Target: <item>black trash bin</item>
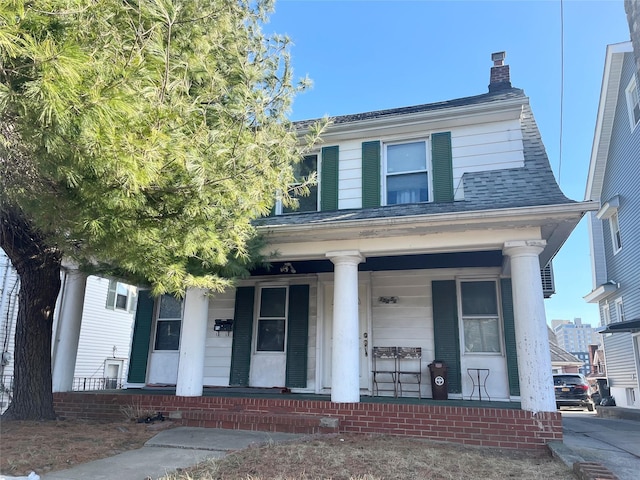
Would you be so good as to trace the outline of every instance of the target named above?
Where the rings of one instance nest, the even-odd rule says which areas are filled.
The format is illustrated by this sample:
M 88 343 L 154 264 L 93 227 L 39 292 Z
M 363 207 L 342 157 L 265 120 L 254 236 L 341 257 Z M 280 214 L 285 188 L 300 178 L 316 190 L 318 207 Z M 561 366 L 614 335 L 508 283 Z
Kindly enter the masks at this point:
M 448 386 L 447 375 L 448 367 L 443 361 L 435 360 L 429 366 L 431 376 L 432 398 L 438 400 L 448 400 Z

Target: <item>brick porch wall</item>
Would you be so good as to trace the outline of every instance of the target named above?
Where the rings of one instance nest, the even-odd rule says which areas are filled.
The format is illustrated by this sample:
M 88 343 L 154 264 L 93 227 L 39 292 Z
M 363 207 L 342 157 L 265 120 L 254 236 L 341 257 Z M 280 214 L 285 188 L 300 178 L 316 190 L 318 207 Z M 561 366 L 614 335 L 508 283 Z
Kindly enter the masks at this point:
M 123 419 L 123 408 L 134 407 L 153 412 L 160 412 L 188 426 L 236 428 L 251 430 L 276 430 L 269 422 L 278 423 L 284 427 L 278 431 L 296 431 L 295 425 L 301 425 L 302 419 L 329 417 L 340 420 L 336 431 L 347 433 L 382 434 L 418 437 L 473 445 L 514 449 L 541 449 L 551 440 L 562 440 L 562 426 L 560 413 L 554 412 L 534 413 L 515 409 L 481 408 L 420 404 L 340 403 L 312 400 L 226 397 L 180 397 L 169 395 L 140 395 L 71 392 L 54 394 L 54 405 L 58 416 L 98 420 L 111 419 Z M 257 418 L 269 419 L 261 425 L 255 423 Z

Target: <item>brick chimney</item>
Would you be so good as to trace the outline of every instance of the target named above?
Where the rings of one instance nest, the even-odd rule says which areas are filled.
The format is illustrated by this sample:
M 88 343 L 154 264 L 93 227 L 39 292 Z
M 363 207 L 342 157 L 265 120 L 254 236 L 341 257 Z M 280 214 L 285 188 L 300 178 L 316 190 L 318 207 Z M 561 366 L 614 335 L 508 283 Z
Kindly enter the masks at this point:
M 490 76 L 489 93 L 512 88 L 510 77 L 509 66 L 504 64 L 504 60 L 506 56 L 506 52 L 500 52 L 492 53 L 491 58 L 495 65 L 491 68 Z

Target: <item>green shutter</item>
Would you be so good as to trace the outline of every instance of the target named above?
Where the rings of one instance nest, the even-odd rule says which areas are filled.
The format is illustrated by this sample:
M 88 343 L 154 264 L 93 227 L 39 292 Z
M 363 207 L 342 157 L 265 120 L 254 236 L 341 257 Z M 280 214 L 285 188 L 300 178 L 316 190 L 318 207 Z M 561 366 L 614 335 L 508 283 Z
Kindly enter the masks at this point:
M 504 335 L 510 395 L 514 396 L 520 396 L 517 356 L 514 321 L 514 315 L 511 279 L 501 279 L 502 315 L 503 313 Z
M 445 281 L 432 281 L 433 320 L 434 326 L 435 360 L 442 360 L 448 367 L 448 393 L 461 393 L 461 375 L 458 320 L 457 312 L 456 283 L 453 279 Z
M 234 311 L 233 334 L 230 375 L 229 385 L 233 386 L 249 386 L 249 380 L 254 309 L 254 287 L 237 287 L 236 294 Z
M 380 155 L 381 149 L 379 141 L 362 142 L 362 207 L 364 208 L 380 206 L 380 166 L 381 162 Z
M 339 146 L 322 147 L 321 179 L 320 183 L 321 195 L 321 211 L 332 211 L 338 209 L 338 178 Z
M 150 341 L 154 307 L 154 300 L 149 290 L 140 290 L 138 294 L 138 300 L 135 318 L 128 373 L 128 383 L 145 383 Z
M 433 190 L 435 202 L 450 202 L 454 201 L 452 159 L 451 132 L 433 133 L 431 137 L 432 143 Z
M 307 388 L 307 382 L 308 332 L 309 314 L 309 285 L 292 285 L 289 289 L 289 304 L 287 334 L 286 382 L 286 386 L 292 388 Z

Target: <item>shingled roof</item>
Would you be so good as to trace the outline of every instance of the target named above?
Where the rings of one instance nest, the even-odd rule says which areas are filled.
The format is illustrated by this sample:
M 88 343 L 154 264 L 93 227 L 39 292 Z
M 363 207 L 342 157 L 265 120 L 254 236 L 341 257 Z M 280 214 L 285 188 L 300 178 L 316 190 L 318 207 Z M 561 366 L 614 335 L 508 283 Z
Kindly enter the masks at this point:
M 407 116 L 418 113 L 473 105 L 498 103 L 519 98 L 523 100 L 521 122 L 524 156 L 524 167 L 480 172 L 468 172 L 463 175 L 464 200 L 444 203 L 432 202 L 319 212 L 304 212 L 263 218 L 256 221 L 256 225 L 263 226 L 293 225 L 316 223 L 330 223 L 356 220 L 408 216 L 466 212 L 545 205 L 554 205 L 576 203 L 565 196 L 561 191 L 555 180 L 539 131 L 526 97 L 522 89 L 511 88 L 497 92 L 429 104 L 341 116 L 332 118 L 332 125 L 345 125 L 374 119 Z M 316 120 L 296 122 L 296 128 L 304 129 Z

